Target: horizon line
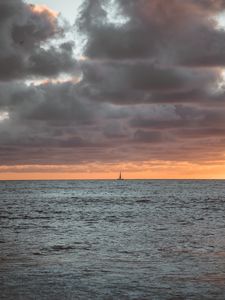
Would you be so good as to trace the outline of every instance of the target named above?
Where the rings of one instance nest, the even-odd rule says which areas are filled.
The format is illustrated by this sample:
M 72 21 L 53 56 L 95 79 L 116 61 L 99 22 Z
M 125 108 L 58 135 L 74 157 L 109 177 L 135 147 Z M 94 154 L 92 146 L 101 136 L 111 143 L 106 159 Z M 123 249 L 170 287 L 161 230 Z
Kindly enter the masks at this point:
M 103 178 L 95 179 L 97 178 L 81 179 L 77 178 L 71 179 L 72 178 L 68 179 L 0 179 L 0 183 L 2 181 L 118 181 L 118 179 L 116 177 L 115 179 Z M 174 180 L 179 181 L 185 181 L 183 180 L 189 181 L 193 181 L 193 180 L 197 181 L 197 180 L 201 181 L 206 180 L 204 181 L 213 180 L 225 180 L 225 178 L 127 178 L 123 178 L 124 180 L 122 181 L 130 181 L 134 180 L 147 181 L 147 180 L 152 181 L 156 180 L 159 181 L 163 180 L 172 181 Z

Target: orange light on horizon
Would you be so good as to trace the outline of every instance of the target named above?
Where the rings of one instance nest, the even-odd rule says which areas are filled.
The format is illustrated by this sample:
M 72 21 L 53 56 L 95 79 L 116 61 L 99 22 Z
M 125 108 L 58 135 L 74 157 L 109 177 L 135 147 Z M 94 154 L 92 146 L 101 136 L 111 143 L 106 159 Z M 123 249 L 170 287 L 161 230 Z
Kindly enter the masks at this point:
M 50 165 L 42 166 L 44 165 L 26 166 L 4 166 L 0 167 L 0 180 L 74 180 L 78 179 L 82 180 L 95 179 L 117 179 L 119 175 L 120 169 L 122 172 L 122 177 L 125 179 L 225 179 L 225 161 L 212 164 L 210 161 L 209 164 L 200 164 L 184 162 L 162 162 L 154 161 L 156 162 L 134 163 L 123 163 L 119 164 L 105 163 L 106 164 L 96 163 L 70 166 L 64 165 Z

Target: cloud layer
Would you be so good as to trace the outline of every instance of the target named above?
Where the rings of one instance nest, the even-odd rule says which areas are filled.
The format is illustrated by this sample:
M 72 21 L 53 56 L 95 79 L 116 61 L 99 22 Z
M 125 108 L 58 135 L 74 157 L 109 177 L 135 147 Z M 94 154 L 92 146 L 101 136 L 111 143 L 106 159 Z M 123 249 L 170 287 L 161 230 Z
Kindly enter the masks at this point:
M 80 40 L 66 40 L 66 25 L 55 12 L 44 6 L 32 6 L 20 0 L 11 1 L 3 0 L 0 4 L 0 37 L 1 41 L 0 62 L 0 165 L 76 164 L 97 162 L 108 163 L 119 163 L 149 161 L 170 161 L 203 163 L 224 160 L 225 132 L 224 88 L 225 46 L 225 31 L 218 22 L 218 17 L 225 9 L 224 0 L 189 0 L 185 1 L 175 0 L 128 0 L 84 0 L 79 18 L 74 25 L 80 36 L 86 40 L 82 59 L 75 58 L 76 47 L 80 47 Z M 113 19 L 110 13 L 116 10 L 117 19 Z

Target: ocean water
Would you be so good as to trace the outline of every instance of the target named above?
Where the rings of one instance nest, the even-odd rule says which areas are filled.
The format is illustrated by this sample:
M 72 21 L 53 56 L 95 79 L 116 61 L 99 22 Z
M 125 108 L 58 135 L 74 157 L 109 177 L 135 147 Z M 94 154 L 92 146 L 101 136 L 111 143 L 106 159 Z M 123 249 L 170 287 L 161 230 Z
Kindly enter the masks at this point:
M 168 300 L 197 299 L 225 299 L 225 181 L 145 180 L 118 181 L 0 181 L 0 299 L 42 300 L 85 299 L 164 299 Z

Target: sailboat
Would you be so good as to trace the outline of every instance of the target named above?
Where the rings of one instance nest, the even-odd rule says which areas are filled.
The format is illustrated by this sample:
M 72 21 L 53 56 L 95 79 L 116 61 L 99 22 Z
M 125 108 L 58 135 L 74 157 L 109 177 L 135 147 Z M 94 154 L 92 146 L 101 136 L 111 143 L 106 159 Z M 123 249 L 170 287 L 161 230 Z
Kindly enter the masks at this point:
M 120 172 L 119 176 L 117 180 L 123 180 L 121 172 Z

